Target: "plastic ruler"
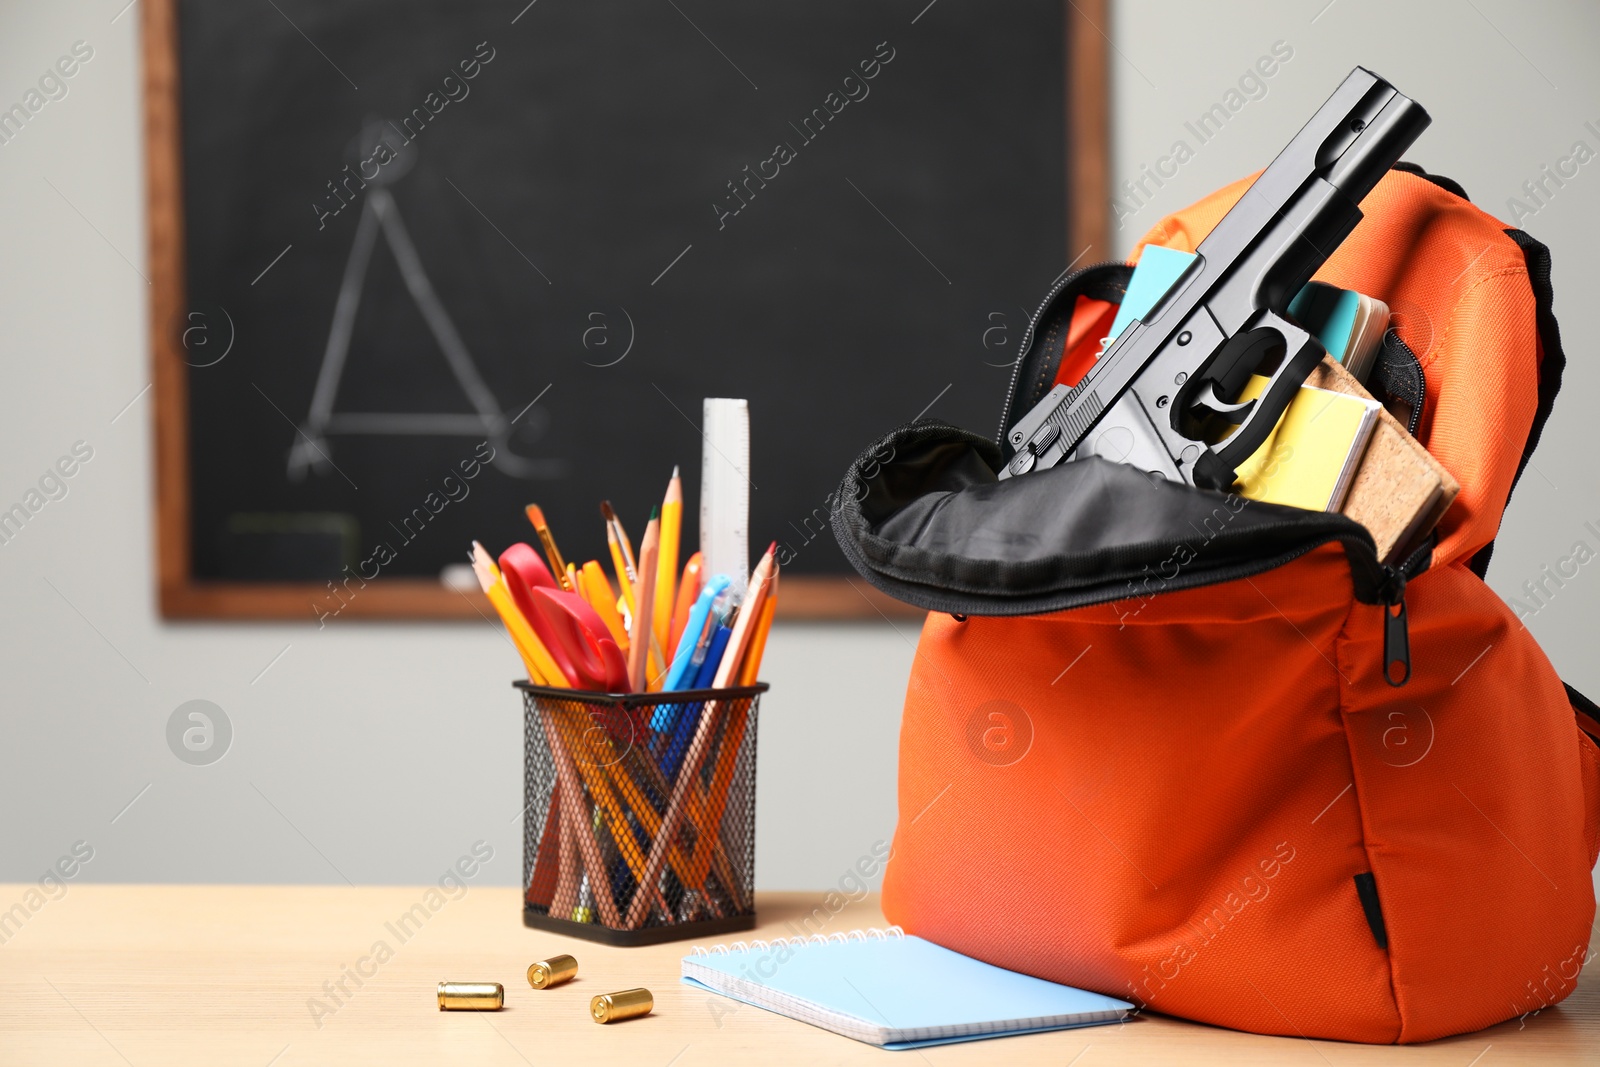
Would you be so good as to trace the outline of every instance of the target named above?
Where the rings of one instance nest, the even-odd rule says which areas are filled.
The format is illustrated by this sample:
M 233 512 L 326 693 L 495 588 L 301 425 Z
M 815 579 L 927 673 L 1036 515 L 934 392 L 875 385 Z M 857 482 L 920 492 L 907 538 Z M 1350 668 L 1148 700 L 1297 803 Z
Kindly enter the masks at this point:
M 704 575 L 726 574 L 732 581 L 729 592 L 737 600 L 743 600 L 749 575 L 750 436 L 748 400 L 706 397 L 703 402 L 703 436 L 700 523 L 701 550 L 704 556 Z

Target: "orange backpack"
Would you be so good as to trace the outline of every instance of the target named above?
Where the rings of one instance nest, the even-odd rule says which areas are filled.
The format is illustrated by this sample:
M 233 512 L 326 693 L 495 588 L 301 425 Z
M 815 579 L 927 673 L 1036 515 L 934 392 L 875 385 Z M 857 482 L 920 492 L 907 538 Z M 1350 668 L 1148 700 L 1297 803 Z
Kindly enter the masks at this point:
M 879 589 L 929 610 L 908 685 L 900 745 L 899 821 L 882 893 L 886 916 L 909 931 L 994 964 L 1133 1001 L 1140 1008 L 1260 1033 L 1387 1043 L 1425 1041 L 1534 1013 L 1566 997 L 1587 957 L 1600 826 L 1600 748 L 1595 706 L 1565 686 L 1517 615 L 1482 580 L 1503 510 L 1547 417 L 1563 371 L 1545 247 L 1472 206 L 1457 186 L 1402 163 L 1360 205 L 1366 215 L 1315 277 L 1383 299 L 1395 313 L 1373 392 L 1412 402 L 1411 430 L 1462 487 L 1431 538 L 1400 565 L 1380 563 L 1367 530 L 1343 516 L 1282 508 L 1145 477 L 1131 467 L 1091 458 L 999 482 L 1007 427 L 1059 382 L 1073 383 L 1092 360 L 1131 268 L 1107 263 L 1068 276 L 1039 309 L 996 441 L 936 422 L 900 427 L 857 458 L 840 489 L 833 527 L 848 558 Z M 1249 186 L 1246 179 L 1160 221 L 1145 241 L 1191 252 Z

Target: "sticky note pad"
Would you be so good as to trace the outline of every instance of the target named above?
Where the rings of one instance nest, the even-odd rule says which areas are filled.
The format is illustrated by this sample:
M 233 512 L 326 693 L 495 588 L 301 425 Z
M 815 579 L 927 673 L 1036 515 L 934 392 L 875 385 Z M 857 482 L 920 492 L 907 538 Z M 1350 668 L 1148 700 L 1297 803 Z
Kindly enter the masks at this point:
M 1303 385 L 1265 441 L 1237 470 L 1236 492 L 1249 499 L 1319 511 L 1338 510 L 1362 459 L 1381 405 L 1375 400 Z M 1239 395 L 1241 400 L 1258 398 L 1268 379 L 1254 375 Z

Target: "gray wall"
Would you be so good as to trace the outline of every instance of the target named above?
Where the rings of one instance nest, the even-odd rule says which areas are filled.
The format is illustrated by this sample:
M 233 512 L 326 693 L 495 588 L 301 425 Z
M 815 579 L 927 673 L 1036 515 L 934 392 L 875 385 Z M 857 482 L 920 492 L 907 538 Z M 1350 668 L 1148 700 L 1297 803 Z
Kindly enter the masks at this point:
M 0 396 L 0 501 L 17 499 L 78 440 L 94 454 L 0 556 L 0 802 L 6 812 L 0 880 L 31 880 L 80 838 L 96 848 L 81 877 L 98 881 L 424 882 L 482 837 L 497 848 L 484 877 L 509 884 L 520 875 L 520 718 L 505 644 L 484 626 L 162 624 L 152 598 L 151 425 L 147 367 L 142 160 L 138 109 L 137 8 L 117 17 L 124 0 L 0 5 L 0 102 L 9 104 L 78 39 L 95 55 L 0 156 L 0 352 L 7 386 Z M 1161 214 L 1263 164 L 1356 61 L 1382 72 L 1428 106 L 1436 121 L 1413 157 L 1459 180 L 1493 212 L 1579 138 L 1600 145 L 1582 123 L 1600 119 L 1600 76 L 1584 51 L 1600 38 L 1600 14 L 1577 3 L 1520 7 L 1498 0 L 1405 6 L 1349 0 L 1273 3 L 1118 3 L 1112 20 L 1116 179 L 1138 177 L 1278 39 L 1294 53 L 1254 99 L 1117 232 L 1121 250 Z M 770 643 L 767 674 L 775 685 L 761 726 L 759 883 L 766 888 L 828 887 L 894 826 L 894 742 L 917 626 L 781 626 Z M 1554 248 L 1558 305 L 1573 359 L 1566 391 L 1501 539 L 1493 584 L 1506 595 L 1568 551 L 1600 509 L 1578 398 L 1600 395 L 1575 297 L 1600 285 L 1594 255 L 1600 162 L 1592 163 L 1523 225 Z M 1600 692 L 1600 663 L 1585 654 L 1600 621 L 1600 577 L 1585 570 L 1528 623 L 1571 682 Z M 164 728 L 175 707 L 196 698 L 222 706 L 236 732 L 226 758 L 211 766 L 185 766 L 168 751 Z M 972 324 L 975 357 L 985 322 Z

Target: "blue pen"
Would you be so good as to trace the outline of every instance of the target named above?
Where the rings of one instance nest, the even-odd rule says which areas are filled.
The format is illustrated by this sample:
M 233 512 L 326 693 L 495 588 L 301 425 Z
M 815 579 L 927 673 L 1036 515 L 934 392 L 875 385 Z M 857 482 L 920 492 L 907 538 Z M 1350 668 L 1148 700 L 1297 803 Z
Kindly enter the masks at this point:
M 695 731 L 704 705 L 698 702 L 687 705 L 685 714 L 680 715 L 671 741 L 662 760 L 663 771 L 669 780 L 674 779 Z M 697 689 L 709 688 L 714 682 L 716 673 L 732 632 L 728 625 L 720 624 L 712 638 L 705 657 L 692 688 Z
M 689 666 L 683 677 L 682 689 L 692 689 L 696 687 L 713 638 L 723 619 L 718 604 L 714 603 L 704 629 L 691 652 Z M 656 733 L 652 747 L 654 752 L 660 755 L 670 743 L 677 730 L 679 716 L 686 705 L 675 704 L 664 706 L 663 725 Z
M 670 690 L 687 688 L 695 675 L 693 654 L 706 628 L 713 604 L 731 586 L 731 579 L 725 575 L 720 574 L 709 577 L 692 607 L 678 646 L 673 657 L 663 689 Z M 657 733 L 670 729 L 675 713 L 675 705 L 658 705 L 652 715 L 650 728 Z

